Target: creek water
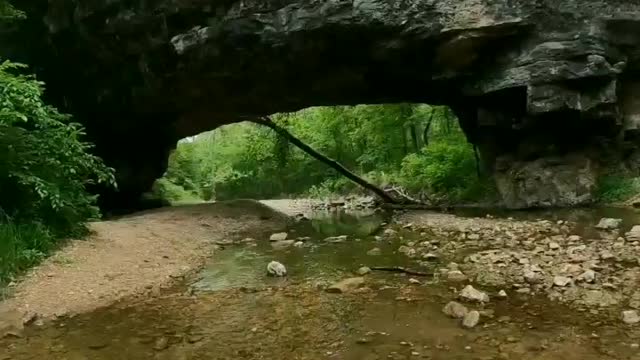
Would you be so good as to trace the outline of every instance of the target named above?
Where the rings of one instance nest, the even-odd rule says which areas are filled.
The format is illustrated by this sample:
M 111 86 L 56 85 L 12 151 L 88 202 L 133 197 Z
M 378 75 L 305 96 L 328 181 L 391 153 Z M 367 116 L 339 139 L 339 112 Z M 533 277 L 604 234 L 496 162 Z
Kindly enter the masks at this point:
M 375 237 L 386 217 L 378 214 L 343 214 L 316 214 L 311 221 L 300 223 L 289 230 L 290 237 L 309 237 L 303 247 L 275 247 L 266 239 L 257 238 L 255 242 L 242 242 L 219 249 L 197 278 L 158 297 L 140 302 L 120 304 L 40 326 L 29 326 L 21 338 L 0 339 L 0 360 L 55 359 L 75 360 L 128 359 L 485 359 L 640 359 L 638 332 L 617 322 L 605 320 L 538 297 L 521 298 L 514 296 L 473 307 L 482 313 L 482 323 L 474 329 L 463 329 L 458 321 L 442 314 L 442 306 L 454 298 L 455 290 L 428 277 L 416 277 L 420 284 L 410 283 L 408 275 L 385 272 L 374 272 L 366 276 L 366 287 L 349 294 L 330 294 L 321 289 L 334 281 L 352 276 L 360 266 L 403 266 L 428 271 L 397 252 L 399 241 L 381 241 Z M 570 220 L 591 225 L 603 216 L 624 218 L 626 227 L 640 223 L 640 213 L 633 210 L 603 209 L 517 213 L 494 212 L 493 215 L 526 219 L 538 218 Z M 289 277 L 275 278 L 266 276 L 266 264 L 273 259 L 287 265 Z M 347 241 L 337 243 L 327 242 L 325 237 L 347 235 Z M 380 248 L 380 256 L 371 256 L 366 253 L 373 247 Z M 487 212 L 469 212 L 465 215 L 483 215 Z M 400 236 L 416 236 L 401 230 Z

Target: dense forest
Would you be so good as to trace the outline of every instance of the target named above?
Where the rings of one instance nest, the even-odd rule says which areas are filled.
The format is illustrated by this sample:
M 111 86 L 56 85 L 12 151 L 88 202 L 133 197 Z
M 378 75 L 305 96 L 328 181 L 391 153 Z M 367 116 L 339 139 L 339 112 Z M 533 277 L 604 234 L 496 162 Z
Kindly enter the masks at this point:
M 423 200 L 436 203 L 477 201 L 490 197 L 493 193 L 490 180 L 484 175 L 474 153 L 474 149 L 466 140 L 452 111 L 448 107 L 410 104 L 370 105 L 309 108 L 295 113 L 274 115 L 273 120 L 309 145 L 380 187 L 391 186 L 402 189 Z M 312 158 L 267 127 L 248 122 L 230 125 L 181 141 L 171 157 L 166 175 L 155 184 L 155 193 L 172 201 L 187 201 L 238 198 L 319 197 L 357 193 L 362 191 L 353 183 L 322 163 Z

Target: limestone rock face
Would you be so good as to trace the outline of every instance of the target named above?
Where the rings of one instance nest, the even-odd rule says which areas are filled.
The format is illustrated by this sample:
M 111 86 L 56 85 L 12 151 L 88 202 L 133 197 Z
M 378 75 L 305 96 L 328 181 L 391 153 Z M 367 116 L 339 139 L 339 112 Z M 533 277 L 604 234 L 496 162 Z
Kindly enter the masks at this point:
M 18 6 L 27 11 L 30 20 L 17 27 L 0 29 L 1 55 L 31 64 L 47 84 L 50 100 L 87 126 L 88 134 L 97 145 L 97 151 L 118 173 L 120 192 L 102 198 L 117 208 L 149 188 L 153 180 L 163 174 L 169 153 L 178 139 L 249 117 L 304 108 L 315 105 L 404 102 L 449 104 L 458 116 L 469 141 L 476 145 L 485 163 L 496 173 L 500 191 L 509 207 L 582 204 L 589 201 L 602 144 L 617 139 L 622 130 L 627 138 L 640 131 L 640 103 L 637 99 L 640 37 L 640 5 L 634 2 L 595 0 L 539 1 L 523 0 L 413 0 L 396 1 L 230 0 L 219 1 L 131 0 L 87 1 L 65 0 L 20 0 Z

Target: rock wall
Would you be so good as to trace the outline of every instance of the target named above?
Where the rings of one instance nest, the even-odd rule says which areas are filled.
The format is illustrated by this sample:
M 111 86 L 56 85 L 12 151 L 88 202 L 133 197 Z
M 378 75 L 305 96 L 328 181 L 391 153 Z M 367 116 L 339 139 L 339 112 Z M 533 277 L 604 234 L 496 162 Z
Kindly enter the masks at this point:
M 401 102 L 423 102 L 449 105 L 455 110 L 470 141 L 477 145 L 489 167 L 497 173 L 500 190 L 509 206 L 566 205 L 588 202 L 590 185 L 582 182 L 596 177 L 597 161 L 570 154 L 597 154 L 601 146 L 624 138 L 624 132 L 637 129 L 639 108 L 634 97 L 640 62 L 640 3 L 617 0 L 241 0 L 49 0 L 21 0 L 19 4 L 31 17 L 20 29 L 2 29 L 3 54 L 33 64 L 43 80 L 47 81 L 50 99 L 85 123 L 102 156 L 117 169 L 121 192 L 104 197 L 110 207 L 127 206 L 163 172 L 167 156 L 177 139 L 248 117 L 318 105 Z M 567 165 L 558 169 L 553 159 L 563 159 Z M 537 180 L 526 179 L 538 172 Z

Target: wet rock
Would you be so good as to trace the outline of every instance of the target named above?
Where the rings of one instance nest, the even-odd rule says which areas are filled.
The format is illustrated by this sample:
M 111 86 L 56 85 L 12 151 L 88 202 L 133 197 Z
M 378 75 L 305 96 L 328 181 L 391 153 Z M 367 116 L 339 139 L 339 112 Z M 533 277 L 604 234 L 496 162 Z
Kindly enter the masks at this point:
M 372 256 L 377 256 L 381 255 L 381 251 L 379 247 L 378 249 L 377 247 L 375 248 L 370 249 L 372 250 L 367 251 L 367 255 Z
M 426 260 L 427 261 L 435 261 L 439 259 L 439 257 L 437 254 L 431 253 L 426 253 L 422 255 L 422 259 Z
M 550 242 L 549 245 L 549 249 L 554 250 L 556 250 L 560 248 L 560 245 L 556 242 Z
M 269 275 L 274 276 L 282 277 L 287 275 L 287 271 L 284 265 L 279 262 L 275 261 L 271 261 L 267 266 L 267 271 Z
M 348 236 L 346 235 L 342 235 L 338 236 L 328 237 L 324 239 L 325 242 L 336 243 L 342 243 L 347 241 Z
M 472 310 L 474 311 L 469 311 L 464 317 L 462 321 L 462 326 L 466 328 L 472 328 L 476 326 L 479 322 L 480 320 L 480 314 L 478 311 Z
M 371 273 L 372 270 L 368 267 L 364 266 L 362 267 L 361 267 L 357 270 L 357 274 L 362 276 L 367 274 Z
M 443 307 L 442 312 L 446 315 L 453 318 L 462 318 L 469 312 L 467 308 L 463 305 L 457 302 L 453 301 L 452 301 L 448 303 Z
M 564 287 L 572 283 L 572 279 L 568 277 L 564 276 L 555 276 L 553 279 L 553 284 L 556 286 L 560 287 Z
M 579 275 L 577 279 L 580 281 L 583 281 L 588 283 L 592 283 L 594 282 L 596 278 L 596 272 L 590 269 L 588 270 L 587 270 L 580 275 Z
M 610 218 L 602 218 L 599 222 L 595 227 L 598 229 L 603 230 L 614 230 L 619 228 L 622 222 L 622 219 Z
M 271 242 L 271 246 L 275 249 L 284 249 L 289 247 L 293 245 L 297 241 L 293 240 L 283 240 L 279 241 L 273 241 Z
M 295 246 L 293 247 L 301 248 L 305 246 L 305 243 L 301 241 L 296 241 L 293 245 Z
M 626 310 L 621 312 L 622 321 L 627 324 L 635 324 L 639 322 L 640 322 L 640 316 L 639 316 L 637 311 L 635 310 Z
M 409 257 L 415 257 L 416 255 L 416 251 L 415 249 L 408 246 L 403 245 L 399 247 L 398 252 L 404 254 Z
M 476 289 L 472 285 L 468 285 L 459 292 L 459 297 L 468 301 L 485 302 L 489 302 L 490 300 L 489 296 L 485 293 Z
M 287 239 L 288 235 L 288 233 L 286 232 L 282 232 L 278 233 L 275 233 L 270 236 L 269 240 L 272 241 L 283 241 Z
M 498 297 L 503 299 L 508 297 L 508 296 L 505 290 L 500 290 L 498 293 Z
M 630 296 L 629 303 L 629 307 L 633 308 L 634 309 L 640 309 L 640 291 L 636 291 Z
M 409 283 L 416 285 L 418 285 L 422 283 L 418 280 L 414 278 L 411 278 L 407 281 L 409 281 Z
M 326 290 L 329 293 L 346 293 L 355 290 L 360 287 L 365 283 L 365 279 L 362 277 L 356 277 L 352 278 L 348 278 L 340 281 L 329 286 Z
M 452 270 L 447 272 L 446 277 L 447 281 L 454 282 L 463 282 L 467 280 L 467 276 L 465 274 L 458 270 Z
M 389 228 L 388 228 L 384 230 L 383 235 L 387 237 L 393 237 L 397 235 L 397 231 L 393 229 Z

